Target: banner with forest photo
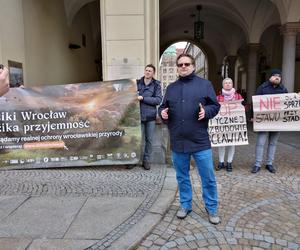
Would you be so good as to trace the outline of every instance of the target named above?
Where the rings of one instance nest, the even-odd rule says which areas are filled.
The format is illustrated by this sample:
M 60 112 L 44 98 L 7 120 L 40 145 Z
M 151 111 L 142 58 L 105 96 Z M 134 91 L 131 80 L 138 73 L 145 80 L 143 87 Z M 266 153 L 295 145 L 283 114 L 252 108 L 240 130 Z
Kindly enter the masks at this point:
M 139 163 L 141 143 L 141 134 L 139 108 L 139 104 L 136 100 L 136 80 L 118 80 L 116 81 L 85 83 L 25 88 L 13 88 L 4 96 L 0 98 L 0 169 L 15 168 L 21 169 L 26 168 L 37 168 L 80 166 L 134 164 Z

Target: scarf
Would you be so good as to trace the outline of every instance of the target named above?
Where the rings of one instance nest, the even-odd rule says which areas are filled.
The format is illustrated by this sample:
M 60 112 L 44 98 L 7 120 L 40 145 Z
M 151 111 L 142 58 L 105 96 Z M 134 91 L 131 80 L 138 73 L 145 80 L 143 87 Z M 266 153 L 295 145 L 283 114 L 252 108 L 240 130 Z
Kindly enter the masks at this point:
M 222 94 L 224 97 L 224 101 L 230 101 L 234 100 L 235 93 L 235 89 L 233 88 L 230 90 L 224 90 L 224 88 L 222 88 Z

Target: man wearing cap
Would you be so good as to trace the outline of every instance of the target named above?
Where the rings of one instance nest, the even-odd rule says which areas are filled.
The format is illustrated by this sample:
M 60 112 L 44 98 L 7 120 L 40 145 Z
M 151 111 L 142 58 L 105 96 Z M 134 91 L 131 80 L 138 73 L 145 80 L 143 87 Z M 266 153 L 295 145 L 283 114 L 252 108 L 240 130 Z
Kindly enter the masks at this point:
M 273 166 L 273 162 L 276 149 L 277 142 L 279 138 L 280 132 L 258 132 L 257 135 L 255 155 L 256 155 L 255 164 L 252 168 L 251 172 L 256 173 L 260 170 L 263 158 L 264 146 L 267 139 L 268 139 L 267 155 L 266 168 L 269 172 L 274 173 L 276 172 L 276 168 Z M 272 69 L 270 79 L 263 83 L 257 88 L 256 95 L 263 95 L 280 94 L 288 92 L 286 88 L 282 85 L 281 80 L 281 71 L 278 69 Z

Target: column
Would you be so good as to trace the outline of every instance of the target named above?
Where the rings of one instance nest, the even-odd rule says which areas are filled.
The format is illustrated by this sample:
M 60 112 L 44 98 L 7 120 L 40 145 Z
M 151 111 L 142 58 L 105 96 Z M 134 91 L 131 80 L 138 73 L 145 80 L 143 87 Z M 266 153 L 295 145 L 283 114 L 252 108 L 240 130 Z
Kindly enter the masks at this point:
M 252 101 L 252 97 L 255 93 L 256 89 L 257 73 L 257 54 L 259 47 L 260 49 L 260 44 L 253 43 L 248 45 L 248 61 L 247 80 L 247 91 L 246 89 L 247 95 L 247 103 L 251 103 Z
M 235 81 L 235 65 L 237 58 L 237 56 L 228 56 L 227 55 L 226 60 L 228 63 L 228 77 L 230 77 L 233 81 L 234 83 Z
M 158 67 L 159 59 L 159 6 L 159 0 L 128 0 L 124 1 L 116 0 L 100 0 L 101 22 L 102 51 L 103 69 L 103 80 L 111 80 L 129 78 L 140 78 L 143 74 L 145 65 L 151 63 Z
M 288 92 L 294 92 L 295 68 L 296 46 L 296 37 L 298 32 L 300 32 L 300 23 L 287 23 L 281 27 L 281 33 L 283 36 L 283 52 L 282 73 L 282 81 L 288 90 Z

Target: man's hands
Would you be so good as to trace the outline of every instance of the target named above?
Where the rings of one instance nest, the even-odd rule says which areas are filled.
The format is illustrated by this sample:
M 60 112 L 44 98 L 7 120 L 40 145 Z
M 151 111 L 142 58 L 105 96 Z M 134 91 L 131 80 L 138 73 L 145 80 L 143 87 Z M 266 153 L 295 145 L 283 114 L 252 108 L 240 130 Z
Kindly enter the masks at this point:
M 205 110 L 202 105 L 203 104 L 199 103 L 199 115 L 198 120 L 202 120 L 205 116 Z
M 9 72 L 7 68 L 5 67 L 0 67 L 0 96 L 4 95 L 5 94 L 9 91 Z
M 136 98 L 140 101 L 144 100 L 143 99 L 143 96 L 140 96 L 140 95 Z
M 168 118 L 168 114 L 169 108 L 166 108 L 161 111 L 161 115 L 162 119 L 167 120 Z
M 205 110 L 200 102 L 199 106 L 200 108 L 198 120 L 203 120 L 201 119 L 205 118 Z M 161 113 L 161 117 L 165 120 L 167 120 L 169 118 L 168 114 L 169 108 L 166 108 L 162 110 Z

